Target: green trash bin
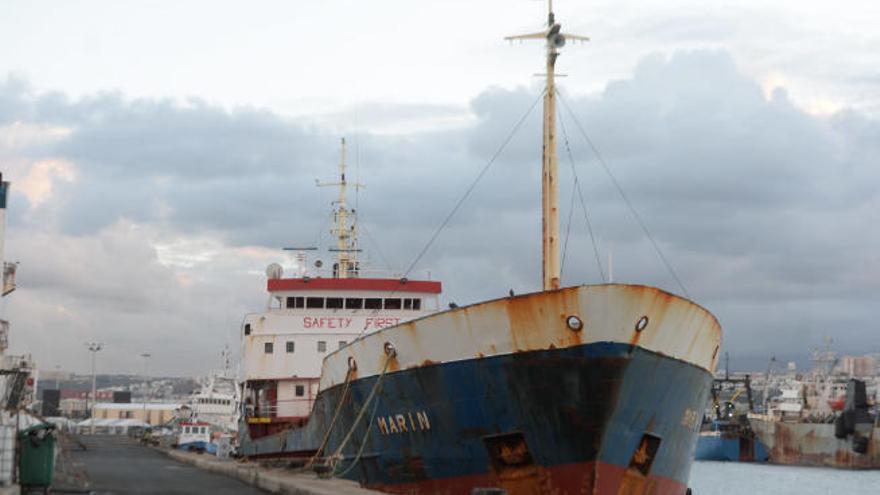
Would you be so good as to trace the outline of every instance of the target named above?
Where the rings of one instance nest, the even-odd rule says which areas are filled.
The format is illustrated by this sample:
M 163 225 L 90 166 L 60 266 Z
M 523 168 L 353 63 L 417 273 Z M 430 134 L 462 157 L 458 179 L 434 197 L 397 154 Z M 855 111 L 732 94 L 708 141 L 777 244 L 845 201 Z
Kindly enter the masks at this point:
M 19 465 L 19 483 L 24 486 L 43 487 L 48 487 L 52 484 L 55 456 L 55 426 L 50 424 L 41 424 L 25 429 L 19 433 L 20 450 Z

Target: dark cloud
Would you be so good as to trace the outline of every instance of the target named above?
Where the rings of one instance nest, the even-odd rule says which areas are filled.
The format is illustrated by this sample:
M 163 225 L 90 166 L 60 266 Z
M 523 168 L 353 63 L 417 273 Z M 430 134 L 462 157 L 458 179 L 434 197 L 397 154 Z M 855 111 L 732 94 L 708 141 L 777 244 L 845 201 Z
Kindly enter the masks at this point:
M 581 182 L 605 265 L 613 251 L 615 280 L 654 284 L 680 293 L 580 134 L 579 124 L 586 130 L 697 301 L 716 312 L 726 329 L 726 344 L 732 353 L 801 352 L 827 333 L 852 350 L 877 349 L 880 339 L 866 331 L 876 324 L 867 309 L 880 288 L 879 171 L 880 121 L 850 109 L 828 117 L 812 115 L 795 106 L 782 89 L 767 98 L 759 84 L 738 71 L 734 60 L 724 51 L 697 51 L 646 57 L 628 79 L 610 82 L 601 93 L 584 97 L 562 96 L 578 122 L 561 106 L 560 152 L 562 225 L 565 233 L 571 196 L 571 159 Z M 29 274 L 34 294 L 63 299 L 79 313 L 139 332 L 161 325 L 171 341 L 199 345 L 229 318 L 212 313 L 220 300 L 238 319 L 245 308 L 260 309 L 263 256 L 185 269 L 162 265 L 156 252 L 142 246 L 109 249 L 93 244 L 117 237 L 121 219 L 148 229 L 134 244 L 197 238 L 212 238 L 226 249 L 311 244 L 323 236 L 334 191 L 315 188 L 314 179 L 334 179 L 340 136 L 314 124 L 251 108 L 227 110 L 199 101 L 127 100 L 111 93 L 73 101 L 59 94 L 31 95 L 21 83 L 11 79 L 0 87 L 0 118 L 70 127 L 70 135 L 18 151 L 24 157 L 61 157 L 76 165 L 76 181 L 56 183 L 50 201 L 13 217 L 13 236 L 43 235 L 40 240 L 11 238 L 10 249 L 27 249 L 29 265 L 51 256 L 55 269 Z M 429 132 L 403 132 L 415 116 L 411 108 L 387 111 L 381 127 L 404 129 L 396 134 L 350 134 L 352 172 L 368 184 L 356 201 L 366 231 L 361 240 L 374 264 L 404 270 L 538 96 L 536 88 L 489 88 L 472 100 L 468 125 Z M 449 298 L 461 303 L 538 288 L 539 256 L 540 103 L 412 274 L 443 279 Z M 600 280 L 580 207 L 576 201 L 564 277 L 569 284 Z M 123 265 L 135 278 L 129 295 L 105 265 Z M 429 107 L 429 118 L 454 118 L 462 109 Z M 41 248 L 55 237 L 83 246 L 75 250 Z M 23 325 L 40 304 L 29 298 L 17 314 Z M 81 271 L 54 278 L 52 272 L 78 266 Z M 362 115 L 385 108 L 375 105 L 360 109 Z M 181 273 L 196 281 L 183 284 Z M 162 313 L 151 323 L 151 311 Z

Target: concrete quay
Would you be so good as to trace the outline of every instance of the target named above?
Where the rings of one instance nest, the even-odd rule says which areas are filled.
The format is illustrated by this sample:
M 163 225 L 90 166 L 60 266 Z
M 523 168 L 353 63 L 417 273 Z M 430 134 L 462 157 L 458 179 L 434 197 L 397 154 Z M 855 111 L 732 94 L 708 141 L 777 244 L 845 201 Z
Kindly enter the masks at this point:
M 271 493 L 294 495 L 381 495 L 381 492 L 361 488 L 357 483 L 348 480 L 338 479 L 320 479 L 314 473 L 294 472 L 285 469 L 264 467 L 254 463 L 243 463 L 232 460 L 221 460 L 208 455 L 191 453 L 170 449 L 162 449 L 168 456 L 177 461 L 205 470 L 235 478 L 245 483 Z

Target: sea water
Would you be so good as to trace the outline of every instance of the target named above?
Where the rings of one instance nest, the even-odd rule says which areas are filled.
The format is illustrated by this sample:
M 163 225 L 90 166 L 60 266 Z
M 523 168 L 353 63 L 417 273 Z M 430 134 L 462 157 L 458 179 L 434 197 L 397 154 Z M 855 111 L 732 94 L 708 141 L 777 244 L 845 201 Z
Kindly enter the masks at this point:
M 693 465 L 689 484 L 694 495 L 739 495 L 763 494 L 774 495 L 819 495 L 834 494 L 849 495 L 880 494 L 880 471 L 860 471 L 773 465 L 768 464 L 703 461 L 696 461 Z

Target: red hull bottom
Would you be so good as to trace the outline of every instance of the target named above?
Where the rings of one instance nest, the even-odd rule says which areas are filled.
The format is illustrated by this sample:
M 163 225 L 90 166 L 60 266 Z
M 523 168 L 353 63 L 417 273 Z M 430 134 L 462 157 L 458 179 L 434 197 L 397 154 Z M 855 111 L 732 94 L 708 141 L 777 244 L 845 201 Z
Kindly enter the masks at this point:
M 644 476 L 636 470 L 601 462 L 586 462 L 548 467 L 529 466 L 516 470 L 507 470 L 502 475 L 489 474 L 426 480 L 421 482 L 381 485 L 372 485 L 367 487 L 385 492 L 403 495 L 469 495 L 474 488 L 503 488 L 510 495 L 686 495 L 687 486 L 675 480 L 656 476 Z

